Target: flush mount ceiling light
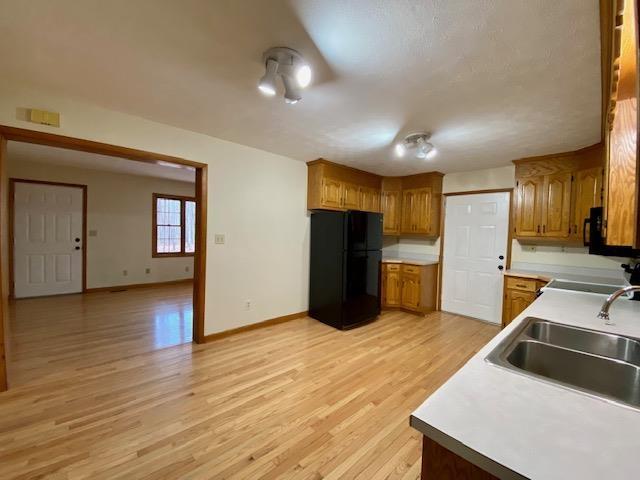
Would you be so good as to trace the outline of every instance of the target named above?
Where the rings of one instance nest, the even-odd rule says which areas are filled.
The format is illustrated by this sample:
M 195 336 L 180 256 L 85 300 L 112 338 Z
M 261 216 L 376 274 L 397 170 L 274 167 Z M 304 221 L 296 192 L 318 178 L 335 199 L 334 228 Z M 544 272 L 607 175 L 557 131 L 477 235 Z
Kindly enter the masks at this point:
M 403 157 L 409 153 L 420 159 L 431 159 L 436 155 L 437 151 L 433 144 L 429 142 L 431 136 L 429 133 L 419 132 L 407 135 L 403 140 L 395 145 L 395 152 L 398 157 Z
M 295 104 L 302 98 L 299 90 L 305 88 L 310 84 L 311 78 L 311 69 L 300 53 L 292 49 L 284 47 L 275 47 L 266 51 L 263 56 L 266 70 L 265 75 L 259 80 L 258 85 L 259 90 L 267 96 L 274 96 L 277 91 L 277 80 L 280 75 L 285 89 L 285 101 L 290 104 Z

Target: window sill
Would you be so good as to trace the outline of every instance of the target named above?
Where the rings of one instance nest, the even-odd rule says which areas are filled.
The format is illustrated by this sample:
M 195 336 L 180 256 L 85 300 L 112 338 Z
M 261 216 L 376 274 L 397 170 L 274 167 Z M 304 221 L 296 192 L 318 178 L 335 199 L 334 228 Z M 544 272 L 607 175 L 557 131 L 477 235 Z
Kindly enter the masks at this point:
M 152 258 L 174 257 L 194 257 L 196 253 L 192 252 L 190 253 L 154 253 L 152 254 Z

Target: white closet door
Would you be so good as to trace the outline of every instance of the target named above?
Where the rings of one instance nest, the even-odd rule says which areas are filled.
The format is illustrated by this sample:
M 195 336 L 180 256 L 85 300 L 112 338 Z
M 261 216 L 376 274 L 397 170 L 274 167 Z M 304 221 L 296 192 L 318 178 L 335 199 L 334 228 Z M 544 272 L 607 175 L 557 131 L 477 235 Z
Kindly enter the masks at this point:
M 505 266 L 507 250 L 510 196 L 508 192 L 451 196 L 446 198 L 444 233 L 442 310 L 472 317 L 495 323 L 500 323 L 502 307 L 503 283 L 503 271 L 498 267 Z
M 82 292 L 82 269 L 83 257 L 82 253 L 83 211 L 83 188 L 33 183 L 16 182 L 14 192 L 14 294 L 18 298 Z

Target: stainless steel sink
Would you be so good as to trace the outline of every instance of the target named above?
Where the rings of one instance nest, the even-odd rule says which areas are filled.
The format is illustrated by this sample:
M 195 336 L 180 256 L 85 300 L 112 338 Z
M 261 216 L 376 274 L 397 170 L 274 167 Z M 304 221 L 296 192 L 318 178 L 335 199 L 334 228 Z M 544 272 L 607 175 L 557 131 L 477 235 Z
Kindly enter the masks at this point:
M 535 320 L 529 326 L 526 333 L 530 337 L 545 343 L 625 361 L 640 367 L 640 341 L 617 335 L 564 325 L 542 320 Z
M 554 279 L 544 288 L 576 291 L 581 292 L 609 295 L 615 292 L 625 285 L 590 284 L 590 283 L 576 282 Z
M 487 362 L 515 371 L 608 400 L 616 401 L 640 409 L 640 342 L 636 339 L 557 323 L 531 317 L 527 317 L 521 326 L 504 339 L 487 357 Z

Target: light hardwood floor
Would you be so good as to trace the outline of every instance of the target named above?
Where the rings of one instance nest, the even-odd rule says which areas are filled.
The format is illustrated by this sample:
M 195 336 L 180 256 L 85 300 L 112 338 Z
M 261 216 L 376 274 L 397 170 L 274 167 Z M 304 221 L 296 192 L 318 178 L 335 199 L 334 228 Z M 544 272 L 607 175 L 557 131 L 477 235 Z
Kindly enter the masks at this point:
M 86 299 L 78 304 L 63 299 L 60 312 L 53 306 L 58 299 L 40 299 L 37 308 L 16 309 L 14 323 L 18 324 L 22 313 L 55 316 L 74 330 L 65 349 L 62 324 L 30 316 L 38 335 L 30 338 L 25 324 L 18 332 L 25 337 L 16 344 L 29 367 L 22 384 L 0 395 L 0 469 L 2 478 L 179 479 L 365 479 L 419 478 L 421 436 L 408 426 L 409 413 L 499 331 L 497 327 L 449 314 L 435 313 L 423 318 L 400 312 L 384 313 L 375 323 L 343 333 L 308 318 L 234 335 L 205 345 L 184 344 L 158 350 L 144 334 L 155 330 L 142 319 L 154 322 L 154 313 L 166 301 L 161 289 L 147 289 Z M 101 326 L 94 332 L 81 334 L 84 325 L 100 317 Z M 38 379 L 36 373 L 46 371 L 45 364 L 54 365 L 61 370 Z M 20 358 L 11 367 L 19 370 Z M 185 304 L 175 301 L 177 311 Z M 57 347 L 49 347 L 52 338 Z

